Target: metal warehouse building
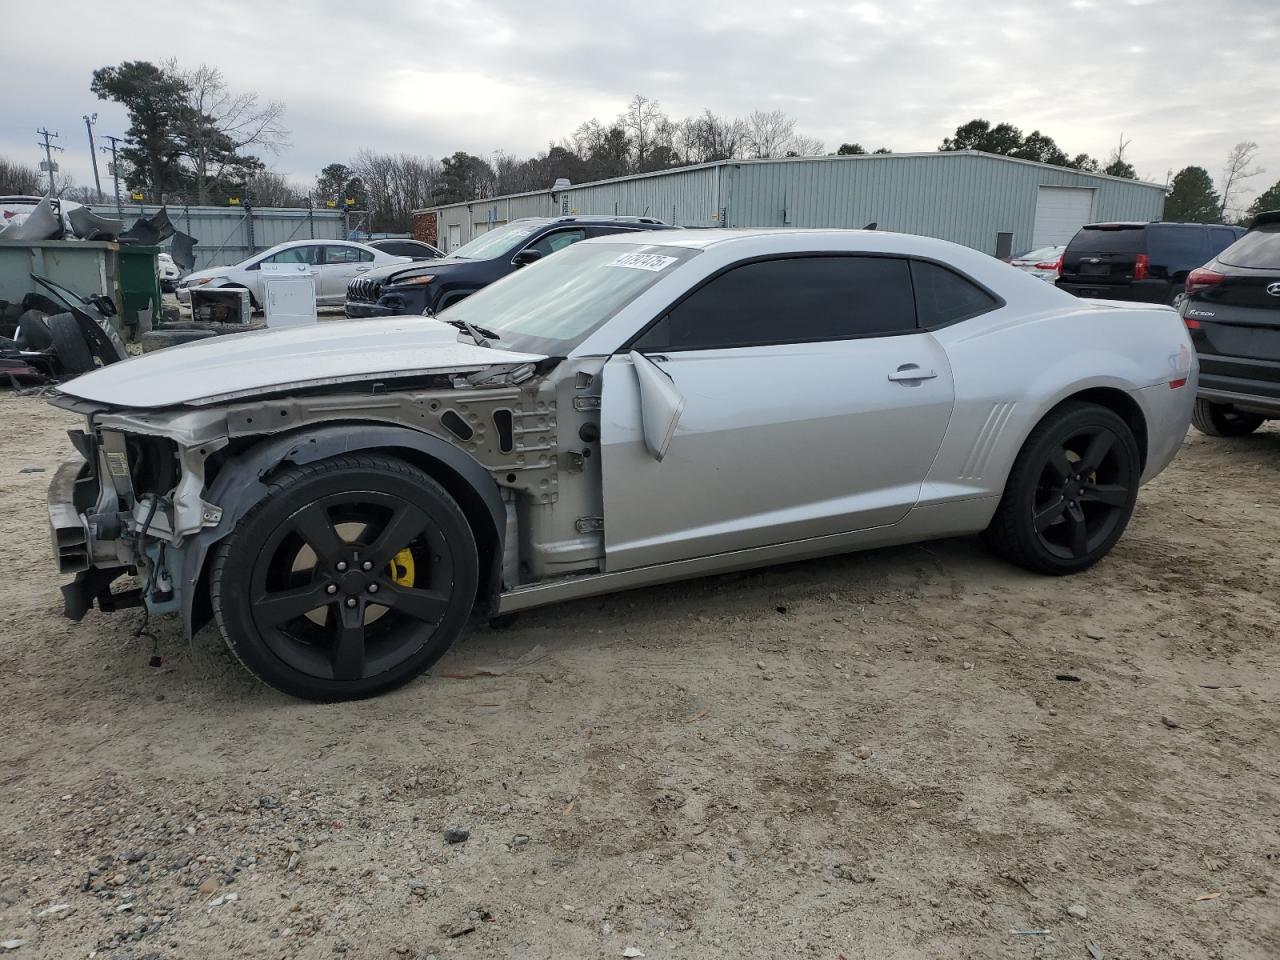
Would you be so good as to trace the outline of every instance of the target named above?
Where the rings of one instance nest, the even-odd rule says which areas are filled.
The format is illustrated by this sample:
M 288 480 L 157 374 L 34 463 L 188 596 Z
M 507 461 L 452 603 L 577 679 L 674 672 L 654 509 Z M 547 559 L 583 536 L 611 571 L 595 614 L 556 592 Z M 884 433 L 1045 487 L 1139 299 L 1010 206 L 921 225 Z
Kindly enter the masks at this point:
M 489 229 L 521 217 L 585 214 L 652 216 L 681 226 L 861 228 L 874 221 L 879 229 L 937 237 L 1000 256 L 1067 241 L 1086 222 L 1109 220 L 1158 220 L 1162 214 L 1166 187 L 975 151 L 725 161 L 443 206 L 414 212 L 414 235 L 451 251 Z

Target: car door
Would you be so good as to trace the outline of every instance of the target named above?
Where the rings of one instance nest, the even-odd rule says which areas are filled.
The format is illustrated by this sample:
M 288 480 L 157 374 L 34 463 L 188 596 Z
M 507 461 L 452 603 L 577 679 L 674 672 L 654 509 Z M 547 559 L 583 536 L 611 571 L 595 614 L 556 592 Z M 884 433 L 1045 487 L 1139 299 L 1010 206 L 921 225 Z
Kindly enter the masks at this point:
M 945 352 L 929 333 L 918 329 L 908 261 L 894 257 L 824 256 L 763 258 L 724 270 L 677 303 L 605 366 L 601 426 L 606 565 L 610 571 L 892 524 L 903 518 L 918 499 L 921 485 L 941 443 L 954 402 L 953 383 Z M 644 377 L 656 370 L 668 379 L 683 406 L 660 461 L 646 440 Z
M 358 275 L 369 270 L 373 265 L 374 256 L 372 252 L 353 246 L 332 244 L 324 246 L 324 260 L 320 270 L 320 278 L 317 288 L 318 297 L 327 302 L 338 302 L 344 300 L 348 284 Z

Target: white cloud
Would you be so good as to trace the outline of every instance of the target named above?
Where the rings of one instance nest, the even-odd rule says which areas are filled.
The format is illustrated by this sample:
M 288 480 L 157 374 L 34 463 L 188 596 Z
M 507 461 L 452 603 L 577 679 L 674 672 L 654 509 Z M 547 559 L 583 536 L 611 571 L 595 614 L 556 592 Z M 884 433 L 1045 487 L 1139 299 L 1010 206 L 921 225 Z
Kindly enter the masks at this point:
M 128 121 L 117 106 L 96 101 L 88 90 L 91 68 L 128 59 L 215 60 L 233 86 L 287 102 L 293 145 L 273 163 L 300 180 L 364 147 L 443 156 L 455 151 L 531 153 L 568 134 L 585 118 L 611 119 L 636 91 L 656 99 L 674 116 L 710 109 L 734 115 L 778 105 L 796 117 L 798 128 L 832 146 L 848 140 L 900 150 L 931 150 L 959 124 L 978 116 L 1048 133 L 1066 150 L 1105 159 L 1122 134 L 1133 141 L 1127 154 L 1143 175 L 1163 182 L 1166 172 L 1196 162 L 1216 175 L 1227 150 L 1240 139 L 1261 143 L 1259 188 L 1280 177 L 1280 115 L 1270 107 L 1280 86 L 1280 19 L 1273 0 L 1221 0 L 1213 9 L 1215 44 L 1206 50 L 1199 2 L 1022 4 L 912 0 L 884 3 L 817 0 L 790 5 L 800 16 L 781 16 L 778 4 L 763 0 L 693 3 L 683 0 L 652 0 L 634 5 L 549 0 L 533 6 L 508 0 L 360 5 L 334 0 L 302 6 L 213 0 L 180 8 L 131 1 L 104 7 L 50 0 L 16 6 L 5 15 L 8 38 L 45 37 L 50 22 L 77 25 L 59 32 L 56 46 L 8 42 L 0 73 L 6 108 L 0 114 L 0 154 L 34 162 L 37 125 L 62 132 L 63 164 L 81 183 L 92 182 L 81 113 L 99 111 L 98 133 L 123 133 Z

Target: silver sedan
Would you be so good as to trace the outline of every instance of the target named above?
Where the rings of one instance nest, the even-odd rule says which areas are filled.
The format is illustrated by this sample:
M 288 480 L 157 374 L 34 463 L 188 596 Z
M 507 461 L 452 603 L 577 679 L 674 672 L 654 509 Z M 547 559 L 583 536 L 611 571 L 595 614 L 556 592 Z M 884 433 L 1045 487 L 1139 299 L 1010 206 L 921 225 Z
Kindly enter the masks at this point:
M 1126 528 L 1140 487 L 1173 459 L 1190 420 L 1198 373 L 1187 330 L 1170 307 L 1078 300 L 989 256 L 942 241 L 880 232 L 709 230 L 615 235 L 582 242 L 500 280 L 433 318 L 400 317 L 220 338 L 133 359 L 65 383 L 57 402 L 87 416 L 77 450 L 50 487 L 50 513 L 61 570 L 76 577 L 65 590 L 69 615 L 78 619 L 123 574 L 137 569 L 139 597 L 153 614 L 175 613 L 193 630 L 211 616 L 237 657 L 268 684 L 302 697 L 325 700 L 371 696 L 421 675 L 459 637 L 471 616 L 498 617 L 542 604 L 707 574 L 937 537 L 978 533 L 1001 557 L 1051 576 L 1083 571 L 1105 556 Z

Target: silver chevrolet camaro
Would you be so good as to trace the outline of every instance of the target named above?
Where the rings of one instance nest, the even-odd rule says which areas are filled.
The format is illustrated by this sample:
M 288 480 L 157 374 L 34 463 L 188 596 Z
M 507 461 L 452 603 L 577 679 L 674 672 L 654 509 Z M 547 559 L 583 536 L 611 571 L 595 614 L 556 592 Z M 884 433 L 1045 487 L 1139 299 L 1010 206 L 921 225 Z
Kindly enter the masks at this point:
M 1173 459 L 1190 420 L 1198 373 L 1187 331 L 1170 307 L 1079 300 L 984 254 L 939 240 L 880 232 L 707 230 L 607 236 L 577 244 L 496 283 L 436 316 L 352 321 L 210 339 L 115 364 L 64 384 L 55 402 L 87 419 L 72 438 L 80 455 L 59 469 L 50 490 L 50 518 L 69 616 L 133 605 L 181 616 L 190 632 L 212 618 L 238 658 L 269 685 L 304 698 L 334 700 L 371 696 L 427 671 L 474 618 L 497 618 L 532 606 L 655 583 L 929 538 L 978 533 L 1007 560 L 1045 574 L 1070 574 L 1095 564 L 1122 536 L 1140 486 Z

